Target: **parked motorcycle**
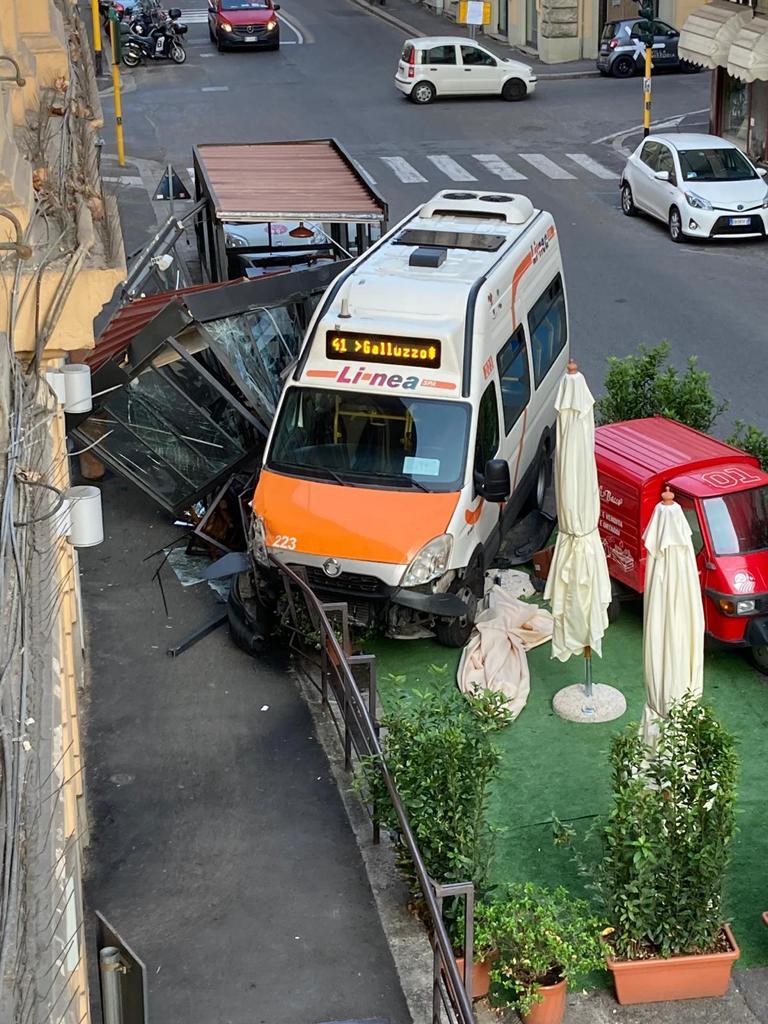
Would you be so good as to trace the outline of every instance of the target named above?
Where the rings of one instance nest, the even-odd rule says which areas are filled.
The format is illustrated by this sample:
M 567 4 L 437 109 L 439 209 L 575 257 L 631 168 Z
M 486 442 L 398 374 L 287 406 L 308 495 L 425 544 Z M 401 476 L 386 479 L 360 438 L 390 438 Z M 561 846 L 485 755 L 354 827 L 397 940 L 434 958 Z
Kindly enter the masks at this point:
M 171 8 L 159 23 L 156 22 L 147 35 L 132 33 L 126 25 L 122 39 L 122 61 L 128 68 L 134 68 L 144 60 L 171 60 L 175 63 L 182 64 L 186 61 L 186 52 L 182 42 L 182 37 L 187 31 L 187 25 L 178 22 L 182 12 L 177 8 Z
M 149 35 L 153 28 L 161 24 L 165 17 L 160 0 L 138 0 L 130 13 L 129 25 L 131 32 L 137 35 Z

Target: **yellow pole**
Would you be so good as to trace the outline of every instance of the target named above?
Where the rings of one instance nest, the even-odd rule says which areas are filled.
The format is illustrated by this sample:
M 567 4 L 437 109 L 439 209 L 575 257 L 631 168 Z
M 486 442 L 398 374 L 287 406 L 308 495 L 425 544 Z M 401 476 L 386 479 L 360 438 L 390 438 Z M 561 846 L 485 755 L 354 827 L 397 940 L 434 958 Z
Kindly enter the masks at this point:
M 95 64 L 95 68 L 97 76 L 101 75 L 103 71 L 102 60 L 102 38 L 99 14 L 98 0 L 91 0 L 92 25 L 94 46 Z
M 116 19 L 110 18 L 110 38 L 112 53 L 112 78 L 113 82 L 117 142 L 118 158 L 119 166 L 124 167 L 125 161 L 120 84 L 120 77 L 116 36 Z
M 645 73 L 643 86 L 644 100 L 644 137 L 650 134 L 651 118 L 651 102 L 652 98 L 651 89 L 652 63 L 652 46 L 646 43 L 645 54 Z

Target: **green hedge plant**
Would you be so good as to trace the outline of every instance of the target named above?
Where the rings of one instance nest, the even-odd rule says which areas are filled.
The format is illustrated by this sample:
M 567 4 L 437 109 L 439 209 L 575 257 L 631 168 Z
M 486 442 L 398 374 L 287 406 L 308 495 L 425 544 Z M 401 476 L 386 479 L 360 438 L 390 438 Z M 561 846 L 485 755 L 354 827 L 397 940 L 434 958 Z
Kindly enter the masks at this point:
M 749 453 L 758 459 L 763 470 L 768 472 L 768 435 L 757 427 L 736 419 L 732 435 L 727 439 L 727 443 L 731 444 Z
M 595 410 L 597 423 L 604 424 L 632 419 L 663 415 L 705 432 L 709 431 L 718 417 L 727 407 L 727 403 L 718 401 L 711 388 L 709 374 L 698 369 L 696 356 L 690 357 L 682 374 L 673 366 L 666 365 L 670 354 L 670 346 L 666 341 L 654 347 L 639 346 L 636 354 L 631 354 L 623 358 L 612 356 L 608 358 L 608 369 L 604 383 L 604 395 L 596 403 Z
M 494 899 L 477 905 L 475 913 L 475 949 L 494 953 L 491 969 L 492 1001 L 500 1006 L 514 1006 L 522 1013 L 528 1013 L 541 998 L 540 988 L 604 967 L 604 949 L 601 940 L 601 923 L 588 903 L 572 897 L 563 886 L 551 890 L 529 883 L 516 883 L 509 886 Z
M 688 698 L 674 705 L 661 725 L 656 755 L 652 757 L 633 726 L 615 738 L 610 749 L 613 794 L 611 811 L 596 830 L 603 852 L 595 872 L 580 860 L 582 868 L 591 873 L 612 930 L 610 940 L 615 955 L 621 959 L 644 959 L 652 956 L 669 957 L 722 950 L 723 888 L 735 831 L 736 780 L 738 764 L 733 737 L 717 722 L 710 707 Z M 560 828 L 560 840 L 569 841 L 573 830 Z

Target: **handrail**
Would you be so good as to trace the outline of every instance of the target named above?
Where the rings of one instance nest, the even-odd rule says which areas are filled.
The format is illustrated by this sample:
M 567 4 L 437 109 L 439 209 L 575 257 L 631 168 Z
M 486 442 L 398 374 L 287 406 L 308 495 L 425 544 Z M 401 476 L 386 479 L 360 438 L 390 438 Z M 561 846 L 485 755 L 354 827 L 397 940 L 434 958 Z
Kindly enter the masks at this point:
M 353 697 L 365 731 L 367 744 L 377 762 L 397 820 L 400 833 L 410 856 L 429 912 L 434 932 L 435 966 L 433 980 L 433 1024 L 439 1024 L 440 1018 L 439 1006 L 444 1000 L 440 987 L 440 971 L 446 974 L 450 989 L 448 996 L 452 1001 L 458 1024 L 475 1024 L 471 1001 L 466 989 L 471 991 L 472 945 L 471 911 L 473 886 L 469 883 L 461 883 L 453 886 L 436 884 L 429 876 L 381 745 L 373 718 L 360 692 L 349 665 L 347 653 L 342 649 L 326 613 L 326 608 L 303 578 L 268 552 L 270 563 L 294 586 L 299 588 L 316 615 L 320 626 L 322 649 L 331 655 L 337 670 L 343 675 L 345 688 Z M 465 979 L 461 977 L 442 916 L 442 899 L 452 891 L 459 893 L 469 891 L 467 933 L 469 937 L 465 959 Z

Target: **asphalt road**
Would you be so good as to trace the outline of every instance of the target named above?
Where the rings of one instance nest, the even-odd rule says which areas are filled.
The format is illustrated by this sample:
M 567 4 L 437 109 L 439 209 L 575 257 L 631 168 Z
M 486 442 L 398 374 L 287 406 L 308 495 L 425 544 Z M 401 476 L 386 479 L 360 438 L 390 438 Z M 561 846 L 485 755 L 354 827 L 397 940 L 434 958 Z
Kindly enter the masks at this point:
M 600 392 L 607 355 L 631 352 L 640 341 L 652 344 L 667 338 L 680 365 L 693 353 L 712 375 L 718 393 L 732 403 L 718 430 L 726 433 L 734 416 L 768 428 L 762 374 L 765 337 L 765 301 L 761 292 L 766 273 L 766 243 L 671 244 L 665 226 L 645 219 L 626 220 L 619 209 L 617 177 L 624 160 L 617 141 L 597 141 L 635 127 L 641 118 L 641 80 L 590 79 L 542 81 L 534 98 L 511 105 L 492 98 L 441 101 L 423 109 L 407 102 L 393 87 L 392 79 L 404 34 L 347 0 L 288 0 L 283 5 L 283 45 L 279 53 L 218 53 L 208 38 L 202 1 L 186 7 L 189 60 L 182 68 L 158 63 L 125 75 L 124 116 L 128 157 L 160 162 L 171 160 L 184 176 L 194 143 L 334 137 L 342 142 L 386 198 L 395 220 L 439 190 L 461 181 L 473 186 L 522 192 L 555 215 L 561 240 L 570 302 L 572 350 L 596 392 Z M 711 76 L 658 75 L 654 89 L 654 121 L 689 115 L 684 123 L 705 131 Z M 107 118 L 105 151 L 113 149 L 109 120 L 111 98 L 103 96 Z M 519 177 L 498 177 L 498 158 Z M 623 142 L 631 148 L 640 138 L 636 132 Z

